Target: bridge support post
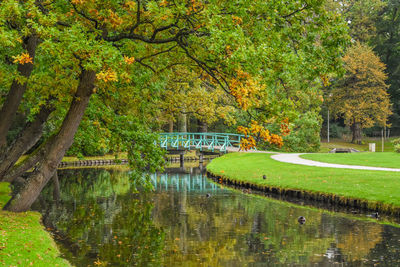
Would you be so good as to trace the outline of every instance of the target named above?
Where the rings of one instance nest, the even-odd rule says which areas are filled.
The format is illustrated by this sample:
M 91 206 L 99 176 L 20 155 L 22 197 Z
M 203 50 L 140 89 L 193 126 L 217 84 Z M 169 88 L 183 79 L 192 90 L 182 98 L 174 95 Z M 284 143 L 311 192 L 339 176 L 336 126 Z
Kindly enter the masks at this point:
M 182 168 L 184 165 L 184 153 L 181 153 L 180 156 L 180 167 Z
M 199 163 L 203 163 L 204 161 L 204 155 L 205 154 L 201 153 L 199 155 Z

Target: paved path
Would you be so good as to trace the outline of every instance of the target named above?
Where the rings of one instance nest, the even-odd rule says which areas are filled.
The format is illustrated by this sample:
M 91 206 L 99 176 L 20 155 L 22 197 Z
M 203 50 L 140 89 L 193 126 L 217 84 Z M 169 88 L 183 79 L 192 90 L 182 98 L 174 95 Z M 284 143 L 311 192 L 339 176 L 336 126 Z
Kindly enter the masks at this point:
M 288 163 L 311 166 L 324 167 L 336 168 L 353 169 L 366 170 L 387 171 L 400 172 L 400 169 L 392 168 L 374 167 L 366 166 L 350 165 L 338 164 L 326 163 L 300 158 L 299 156 L 306 153 L 292 153 L 290 154 L 280 153 L 278 154 L 270 156 L 275 160 L 287 163 Z

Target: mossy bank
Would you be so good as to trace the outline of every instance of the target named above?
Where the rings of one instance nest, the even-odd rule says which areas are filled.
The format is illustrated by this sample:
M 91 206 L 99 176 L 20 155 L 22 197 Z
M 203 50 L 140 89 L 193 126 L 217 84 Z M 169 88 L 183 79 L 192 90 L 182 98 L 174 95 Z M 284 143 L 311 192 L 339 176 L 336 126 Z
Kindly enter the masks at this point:
M 271 154 L 253 153 L 232 153 L 213 160 L 207 167 L 208 174 L 223 183 L 250 188 L 263 192 L 319 201 L 334 205 L 352 207 L 356 209 L 378 211 L 389 215 L 400 216 L 400 177 L 398 173 L 382 171 L 370 171 L 315 167 L 298 165 L 279 162 L 270 158 Z
M 52 266 L 71 266 L 66 260 L 61 258 L 59 251 L 53 239 L 41 223 L 41 215 L 37 212 L 27 212 L 15 213 L 0 210 L 0 266 L 41 266 L 45 267 Z M 9 199 L 10 190 L 8 183 L 0 183 L 0 209 Z

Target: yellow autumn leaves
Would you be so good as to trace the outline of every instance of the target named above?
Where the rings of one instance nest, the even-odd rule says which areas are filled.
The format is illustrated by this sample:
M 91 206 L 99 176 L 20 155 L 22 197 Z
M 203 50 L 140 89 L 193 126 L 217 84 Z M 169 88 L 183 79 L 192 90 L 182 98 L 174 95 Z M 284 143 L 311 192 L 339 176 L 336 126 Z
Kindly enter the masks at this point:
M 116 72 L 111 69 L 107 69 L 98 73 L 96 76 L 98 80 L 101 80 L 105 82 L 116 81 L 118 81 L 118 78 Z
M 114 82 L 118 81 L 118 76 L 116 72 L 110 68 L 108 68 L 106 69 L 101 71 L 96 75 L 97 79 L 102 81 L 105 82 Z M 126 64 L 129 65 L 133 64 L 135 62 L 135 58 L 133 57 L 124 56 L 123 59 Z M 120 75 L 126 79 L 124 80 L 129 80 L 129 77 L 124 77 L 127 76 L 122 74 Z
M 265 85 L 261 84 L 258 80 L 251 76 L 247 73 L 237 69 L 236 78 L 231 78 L 229 87 L 231 93 L 235 98 L 240 108 L 246 111 L 251 107 L 260 107 L 262 99 L 264 99 L 265 93 Z

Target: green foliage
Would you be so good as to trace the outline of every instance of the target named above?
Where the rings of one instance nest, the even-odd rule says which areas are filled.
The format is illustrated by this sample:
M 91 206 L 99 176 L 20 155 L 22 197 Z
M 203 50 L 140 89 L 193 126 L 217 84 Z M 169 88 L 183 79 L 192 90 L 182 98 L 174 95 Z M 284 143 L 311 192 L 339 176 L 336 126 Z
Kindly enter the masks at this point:
M 382 9 L 386 6 L 386 0 L 345 0 L 341 1 L 329 0 L 327 4 L 328 9 L 335 10 L 342 15 L 343 19 L 348 23 L 349 28 L 351 37 L 355 40 L 361 42 L 366 43 L 370 42 L 373 37 L 377 34 L 376 24 L 381 18 Z
M 387 66 L 388 80 L 389 87 L 388 91 L 391 96 L 391 100 L 393 104 L 394 113 L 391 119 L 394 127 L 400 125 L 400 118 L 399 114 L 400 106 L 400 99 L 399 95 L 400 85 L 400 31 L 400 3 L 396 0 L 385 0 L 386 5 L 381 13 L 376 25 L 377 30 L 377 34 L 373 37 L 372 42 L 375 48 L 374 49 L 381 59 Z
M 341 138 L 345 135 L 351 134 L 349 128 L 340 126 L 338 123 L 330 123 L 330 137 L 333 138 Z
M 284 137 L 284 144 L 283 149 L 288 152 L 315 152 L 319 150 L 320 146 L 320 128 L 321 120 L 319 114 L 311 111 L 304 114 L 302 114 L 295 120 L 291 126 L 292 131 L 289 135 Z
M 139 5 L 134 1 L 70 1 L 56 0 L 42 6 L 43 2 L 6 0 L 1 3 L 0 28 L 10 39 L 0 38 L 4 45 L 0 48 L 1 70 L 8 71 L 1 76 L 0 84 L 10 84 L 10 77 L 16 80 L 21 79 L 16 74 L 16 66 L 22 60 L 7 61 L 7 56 L 21 57 L 25 51 L 20 41 L 29 36 L 36 35 L 42 40 L 36 52 L 33 74 L 29 79 L 22 109 L 32 118 L 44 103 L 50 101 L 58 108 L 47 125 L 48 135 L 57 132 L 73 98 L 83 70 L 97 72 L 96 86 L 92 100 L 69 154 L 85 155 L 92 154 L 100 155 L 108 152 L 129 151 L 129 158 L 134 171 L 155 171 L 162 162 L 162 154 L 154 144 L 156 137 L 153 133 L 161 128 L 157 119 L 157 104 L 163 92 L 171 90 L 164 85 L 171 83 L 173 66 L 180 66 L 208 85 L 210 91 L 221 88 L 233 99 L 226 101 L 218 92 L 217 97 L 210 92 L 210 98 L 219 104 L 231 103 L 234 98 L 237 107 L 248 113 L 245 121 L 248 125 L 254 118 L 262 127 L 274 122 L 278 126 L 282 120 L 288 118 L 290 122 L 305 120 L 311 124 L 311 116 L 303 114 L 310 110 L 314 112 L 320 101 L 320 83 L 341 70 L 340 57 L 348 40 L 346 25 L 336 13 L 327 11 L 322 1 L 305 1 L 299 0 L 286 2 L 250 1 L 245 0 L 233 1 L 144 1 Z M 197 110 L 200 118 L 209 118 L 210 104 L 205 100 Z M 299 140 L 314 136 L 303 128 L 296 136 Z M 197 97 L 205 94 L 203 90 L 188 90 Z M 311 137 L 311 147 L 315 147 L 316 141 Z M 300 146 L 297 140 L 292 147 Z M 227 115 L 226 109 L 220 112 Z
M 400 138 L 396 139 L 391 142 L 393 143 L 395 152 L 400 153 Z

